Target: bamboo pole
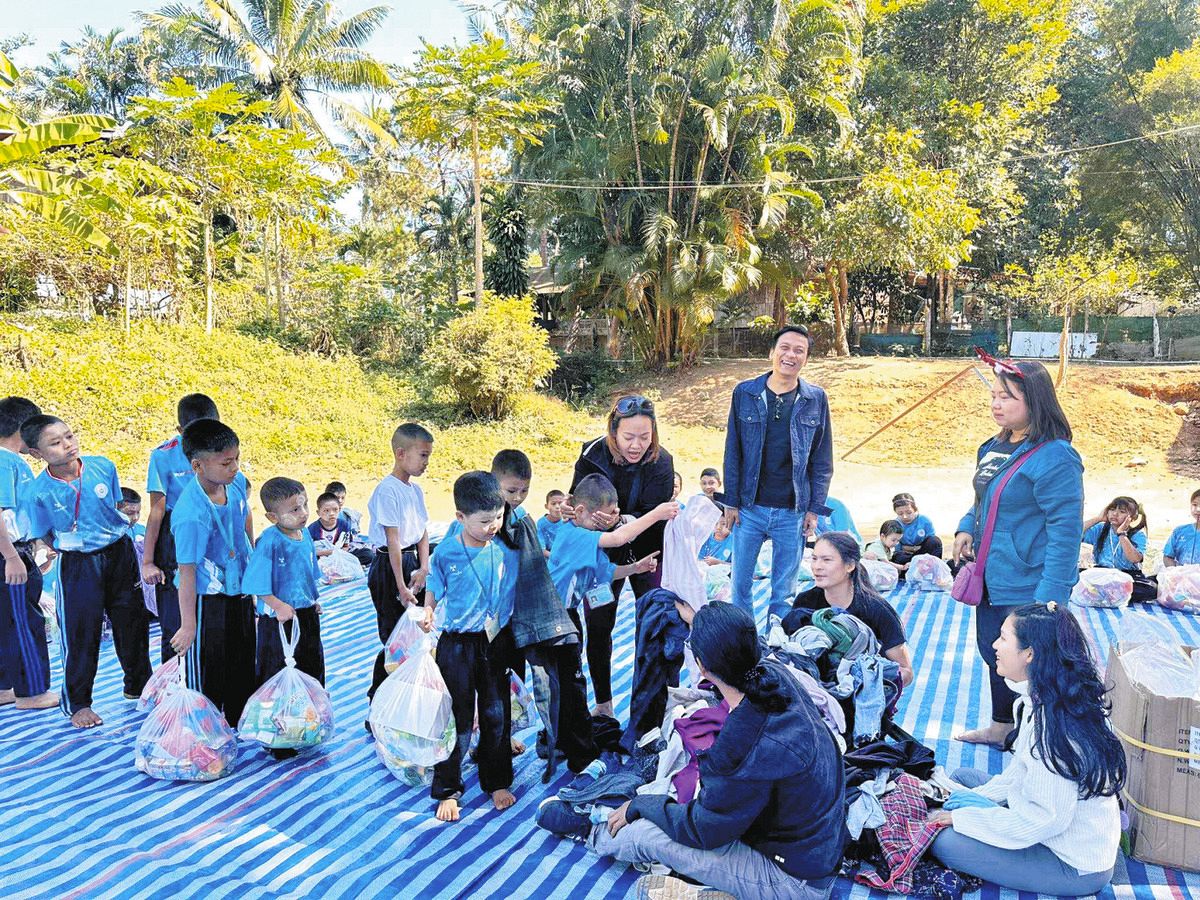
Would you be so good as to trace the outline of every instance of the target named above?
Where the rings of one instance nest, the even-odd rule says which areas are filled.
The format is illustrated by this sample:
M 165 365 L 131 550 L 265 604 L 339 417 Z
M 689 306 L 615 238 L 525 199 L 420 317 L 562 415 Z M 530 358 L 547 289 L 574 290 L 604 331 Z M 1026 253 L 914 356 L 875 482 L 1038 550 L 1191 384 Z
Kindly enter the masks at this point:
M 840 459 L 844 461 L 854 452 L 859 449 L 894 424 L 950 385 L 964 375 L 974 370 L 974 365 L 969 365 L 933 390 L 925 395 L 912 405 L 890 420 L 858 444 L 842 455 Z

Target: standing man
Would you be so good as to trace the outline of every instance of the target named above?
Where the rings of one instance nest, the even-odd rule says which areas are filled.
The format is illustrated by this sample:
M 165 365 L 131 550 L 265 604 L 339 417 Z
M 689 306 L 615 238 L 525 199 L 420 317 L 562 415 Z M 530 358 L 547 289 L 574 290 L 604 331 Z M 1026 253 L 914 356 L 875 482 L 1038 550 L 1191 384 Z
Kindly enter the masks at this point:
M 818 516 L 831 514 L 826 502 L 833 469 L 831 416 L 825 391 L 802 380 L 799 373 L 807 361 L 812 341 L 805 327 L 790 324 L 776 332 L 770 357 L 773 371 L 737 385 L 733 393 L 727 429 L 724 463 L 727 526 L 733 529 L 733 602 L 753 616 L 752 578 L 763 540 L 772 539 L 772 586 L 770 611 L 783 614 L 791 605 L 805 537 L 814 534 Z

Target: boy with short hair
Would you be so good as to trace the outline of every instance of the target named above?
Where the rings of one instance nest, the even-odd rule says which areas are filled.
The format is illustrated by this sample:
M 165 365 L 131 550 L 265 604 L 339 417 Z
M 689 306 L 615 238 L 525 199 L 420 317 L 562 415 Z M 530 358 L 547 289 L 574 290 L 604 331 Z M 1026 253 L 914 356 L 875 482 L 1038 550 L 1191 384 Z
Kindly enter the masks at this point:
M 361 517 L 361 513 L 350 508 L 345 503 L 347 492 L 346 486 L 341 481 L 331 481 L 325 488 L 323 494 L 333 494 L 337 500 L 341 516 L 345 520 L 345 524 L 352 536 L 358 533 Z
M 711 499 L 714 499 L 721 489 L 721 479 L 720 474 L 717 469 L 709 467 L 702 470 L 700 477 L 700 485 L 703 493 Z
M 459 819 L 459 800 L 465 789 L 461 773 L 462 758 L 469 744 L 477 713 L 479 726 L 477 759 L 480 788 L 491 795 L 496 810 L 508 809 L 516 801 L 510 789 L 513 777 L 511 749 L 510 665 L 514 650 L 511 623 L 514 596 L 505 589 L 506 552 L 494 539 L 503 524 L 504 503 L 497 480 L 490 473 L 475 470 L 458 477 L 453 488 L 459 533 L 439 543 L 431 561 L 422 627 L 429 632 L 436 621 L 440 631 L 436 659 L 452 699 L 457 738 L 451 757 L 435 767 L 431 795 L 438 802 L 437 819 L 446 822 Z
M 919 513 L 914 497 L 909 493 L 899 493 L 892 498 L 893 510 L 904 528 L 899 547 L 893 554 L 891 561 L 899 566 L 910 562 L 916 554 L 929 554 L 941 560 L 943 550 L 943 546 L 930 519 Z
M 1171 533 L 1163 549 L 1163 564 L 1168 567 L 1179 565 L 1200 564 L 1200 488 L 1190 495 L 1190 512 L 1194 521 L 1176 527 Z
M 69 426 L 54 416 L 36 415 L 23 422 L 20 435 L 33 456 L 46 462 L 46 468 L 28 488 L 31 534 L 51 543 L 59 557 L 58 617 L 61 624 L 65 685 L 60 706 L 76 728 L 92 728 L 103 723 L 91 707 L 105 613 L 112 624 L 115 648 L 124 673 L 124 696 L 136 701 L 150 675 L 148 617 L 138 585 L 137 561 L 127 519 L 116 508 L 122 493 L 115 466 L 103 456 L 80 456 L 78 443 Z
M 555 535 L 564 522 L 563 511 L 563 506 L 567 496 L 560 490 L 550 490 L 546 496 L 545 506 L 546 514 L 537 523 L 537 532 L 546 557 L 549 557 Z
M 201 419 L 220 420 L 218 408 L 211 398 L 201 393 L 192 393 L 181 398 L 176 406 L 177 434 L 162 443 L 151 452 L 147 480 L 150 509 L 145 529 L 141 574 L 144 583 L 154 585 L 162 635 L 161 658 L 164 663 L 174 655 L 170 640 L 181 625 L 178 618 L 177 567 L 171 525 L 172 512 L 183 490 L 194 478 L 193 469 L 183 450 L 181 436 L 183 430 L 194 421 Z M 247 495 L 249 488 L 244 476 L 239 470 L 238 479 Z M 247 535 L 253 535 L 252 519 L 247 517 Z
M 40 414 L 40 408 L 24 397 L 10 396 L 0 400 L 0 555 L 4 560 L 4 578 L 0 580 L 0 705 L 15 703 L 17 710 L 49 709 L 59 704 L 59 695 L 50 691 L 50 675 L 45 623 L 39 604 L 43 586 L 42 574 L 34 559 L 34 541 L 25 493 L 34 480 L 32 469 L 19 455 L 30 451 L 21 438 L 20 427 L 30 418 Z
M 306 493 L 301 482 L 285 477 L 275 477 L 265 481 L 260 489 L 260 498 L 271 525 L 259 536 L 242 581 L 243 591 L 257 597 L 257 650 L 256 683 L 261 685 L 285 667 L 285 656 L 278 623 L 286 629 L 291 640 L 293 628 L 301 628 L 294 656 L 296 668 L 325 684 L 325 665 L 320 630 L 319 582 L 321 575 L 313 540 L 305 528 L 308 512 Z M 272 749 L 272 755 L 279 759 L 295 756 L 296 750 Z
M 141 495 L 135 490 L 126 486 L 121 487 L 121 500 L 117 505 L 119 511 L 125 516 L 129 523 L 129 533 L 133 541 L 140 572 L 144 557 L 144 547 L 146 528 L 140 521 L 141 505 Z M 140 587 L 144 604 L 151 614 L 157 616 L 158 612 L 156 586 L 140 579 Z
M 903 524 L 898 519 L 890 519 L 881 524 L 878 539 L 867 544 L 863 553 L 862 559 L 892 562 L 901 571 L 907 570 L 907 564 L 898 564 L 893 562 L 893 555 L 896 548 L 899 544 L 904 530 Z
M 596 513 L 613 514 L 617 512 L 618 496 L 614 485 L 603 475 L 593 474 L 585 477 L 576 487 L 570 501 L 575 511 L 575 518 L 564 525 L 558 534 L 548 562 L 552 580 L 577 629 L 582 633 L 579 609 L 585 602 L 591 609 L 616 602 L 611 586 L 613 582 L 637 573 L 655 571 L 658 564 L 656 551 L 632 564 L 615 566 L 603 550 L 626 545 L 656 522 L 672 519 L 678 514 L 679 504 L 673 500 L 662 503 L 649 512 L 610 531 L 602 531 L 594 517 Z M 611 701 L 592 710 L 592 715 L 613 715 Z
M 396 429 L 391 440 L 394 468 L 375 488 L 368 503 L 370 520 L 369 541 L 377 550 L 368 573 L 368 587 L 377 615 L 377 626 L 381 643 L 386 644 L 393 630 L 407 607 L 421 604 L 430 563 L 427 513 L 422 490 L 413 480 L 423 474 L 427 467 L 433 446 L 433 435 L 417 423 L 405 423 Z M 387 676 L 382 648 L 375 661 L 368 701 Z
M 329 555 L 334 548 L 347 549 L 353 536 L 347 520 L 341 515 L 342 507 L 336 495 L 328 491 L 321 494 L 317 499 L 317 508 L 318 518 L 308 525 L 308 533 L 312 541 L 326 541 L 330 548 L 317 551 L 318 556 Z
M 235 431 L 217 420 L 203 417 L 186 426 L 181 435 L 182 448 L 196 476 L 182 491 L 172 512 L 171 527 L 178 567 L 177 582 L 180 626 L 170 641 L 176 653 L 185 654 L 188 686 L 205 694 L 235 728 L 255 684 L 255 639 L 253 602 L 241 586 L 251 552 L 251 540 L 246 530 L 250 506 L 243 479 L 239 479 L 240 443 Z

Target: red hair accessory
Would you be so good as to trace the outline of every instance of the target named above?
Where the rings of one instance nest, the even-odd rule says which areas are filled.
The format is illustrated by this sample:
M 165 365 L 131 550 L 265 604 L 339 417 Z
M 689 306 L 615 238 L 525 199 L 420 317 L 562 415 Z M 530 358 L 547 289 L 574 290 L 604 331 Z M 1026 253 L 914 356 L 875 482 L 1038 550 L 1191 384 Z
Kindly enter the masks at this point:
M 1007 375 L 1023 380 L 1025 375 L 1014 363 L 998 359 L 989 354 L 981 347 L 975 346 L 974 351 L 981 360 L 991 367 L 996 376 Z

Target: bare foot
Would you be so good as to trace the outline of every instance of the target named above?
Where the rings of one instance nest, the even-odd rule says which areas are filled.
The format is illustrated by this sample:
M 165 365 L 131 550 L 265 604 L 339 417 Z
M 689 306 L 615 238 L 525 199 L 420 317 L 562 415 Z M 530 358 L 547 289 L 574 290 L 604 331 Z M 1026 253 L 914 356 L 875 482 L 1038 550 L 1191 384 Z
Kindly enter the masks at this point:
M 459 808 L 457 799 L 450 798 L 439 802 L 436 813 L 437 820 L 444 822 L 459 821 Z
M 522 742 L 515 738 L 510 738 L 511 746 L 511 752 L 512 756 L 519 756 L 525 752 L 527 746 Z
M 15 702 L 16 698 L 14 690 L 10 689 L 0 690 L 0 706 L 11 704 Z
M 516 800 L 515 796 L 508 789 L 501 789 L 492 793 L 492 798 L 495 809 L 501 811 L 506 809 L 515 804 Z
M 614 709 L 612 701 L 609 702 L 598 704 L 592 708 L 590 715 L 593 717 L 602 716 L 614 717 Z
M 74 727 L 82 729 L 92 728 L 102 724 L 102 721 L 98 715 L 94 713 L 90 707 L 86 707 L 79 710 L 71 716 L 71 723 Z
M 48 691 L 32 697 L 18 698 L 16 701 L 16 708 L 22 710 L 42 710 L 56 707 L 59 705 L 60 697 L 58 693 Z
M 954 739 L 966 743 L 989 745 L 999 749 L 1015 726 L 1008 723 L 999 723 L 993 722 L 990 726 L 963 732 L 954 735 Z

